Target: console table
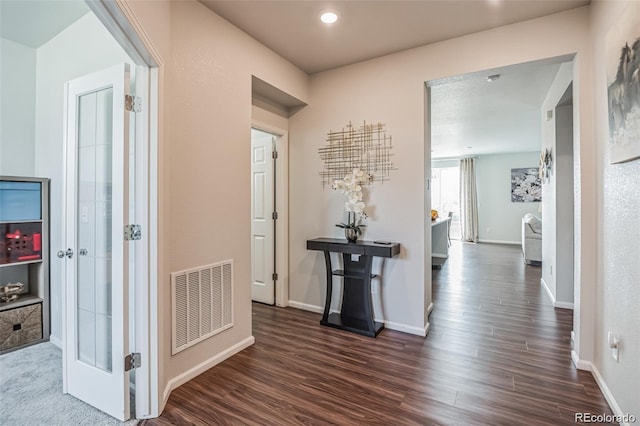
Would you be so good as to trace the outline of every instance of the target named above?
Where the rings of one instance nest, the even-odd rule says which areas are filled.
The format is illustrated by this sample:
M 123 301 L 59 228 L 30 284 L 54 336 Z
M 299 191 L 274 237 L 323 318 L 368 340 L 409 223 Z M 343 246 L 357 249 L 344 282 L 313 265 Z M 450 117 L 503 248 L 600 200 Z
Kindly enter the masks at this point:
M 372 265 L 373 257 L 392 258 L 400 253 L 400 244 L 396 243 L 361 241 L 350 243 L 343 239 L 317 238 L 307 241 L 307 250 L 324 251 L 326 271 L 326 300 L 321 325 L 333 327 L 371 337 L 376 337 L 384 327 L 383 323 L 374 321 L 371 293 L 371 279 L 378 276 L 372 274 Z M 344 280 L 341 313 L 329 313 L 332 295 L 332 276 L 341 276 Z M 330 253 L 342 253 L 344 270 L 332 269 Z

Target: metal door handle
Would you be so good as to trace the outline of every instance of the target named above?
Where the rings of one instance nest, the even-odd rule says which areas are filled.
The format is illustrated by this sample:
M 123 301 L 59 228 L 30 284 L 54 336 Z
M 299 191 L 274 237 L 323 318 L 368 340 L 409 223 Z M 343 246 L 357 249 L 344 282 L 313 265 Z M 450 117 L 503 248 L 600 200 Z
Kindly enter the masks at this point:
M 73 250 L 70 248 L 69 248 L 65 251 L 61 250 L 57 252 L 57 257 L 60 258 L 66 257 L 71 258 L 73 257 Z

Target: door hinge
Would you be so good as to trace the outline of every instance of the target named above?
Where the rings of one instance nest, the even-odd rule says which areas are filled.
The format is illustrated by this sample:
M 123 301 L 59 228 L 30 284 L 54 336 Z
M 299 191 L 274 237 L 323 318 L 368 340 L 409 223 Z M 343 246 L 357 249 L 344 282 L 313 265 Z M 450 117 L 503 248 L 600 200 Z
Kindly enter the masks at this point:
M 277 220 L 278 218 L 278 214 L 277 212 L 273 212 L 272 214 L 272 218 L 273 220 Z
M 129 224 L 131 225 L 125 225 L 124 232 L 124 238 L 126 241 L 133 240 L 141 240 L 141 225 L 133 224 Z
M 277 159 L 278 157 L 278 152 L 276 151 L 272 151 L 272 157 L 273 159 Z
M 137 113 L 142 112 L 142 101 L 141 97 L 138 97 L 134 95 L 125 95 L 125 109 L 128 111 Z
M 278 279 L 278 273 L 273 273 L 272 275 L 272 279 L 273 281 L 277 281 Z
M 129 371 L 136 368 L 141 367 L 141 354 L 139 353 L 131 353 L 125 357 L 125 371 Z

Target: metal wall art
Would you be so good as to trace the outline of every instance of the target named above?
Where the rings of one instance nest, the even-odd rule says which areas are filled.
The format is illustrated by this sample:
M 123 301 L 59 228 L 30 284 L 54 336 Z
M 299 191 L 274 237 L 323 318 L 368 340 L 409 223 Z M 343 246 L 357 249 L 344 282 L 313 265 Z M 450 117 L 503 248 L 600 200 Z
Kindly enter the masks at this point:
M 319 173 L 323 187 L 332 185 L 334 181 L 342 179 L 355 168 L 358 168 L 370 176 L 369 183 L 377 181 L 382 182 L 389 180 L 391 170 L 396 170 L 391 159 L 392 138 L 387 133 L 382 123 L 372 124 L 365 123 L 357 129 L 350 123 L 340 131 L 330 131 L 327 135 L 327 145 L 318 150 L 320 157 L 324 163 L 323 170 Z

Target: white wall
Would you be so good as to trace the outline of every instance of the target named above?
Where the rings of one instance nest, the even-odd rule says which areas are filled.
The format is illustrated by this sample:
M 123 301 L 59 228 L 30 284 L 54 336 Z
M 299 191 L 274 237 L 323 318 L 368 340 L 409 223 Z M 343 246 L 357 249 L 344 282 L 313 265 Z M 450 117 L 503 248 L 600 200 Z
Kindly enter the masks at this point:
M 570 308 L 574 305 L 574 202 L 574 196 L 573 125 L 573 109 L 571 104 L 565 106 L 563 101 L 555 110 L 556 130 L 554 168 L 555 189 L 556 199 L 555 222 L 556 231 L 555 239 L 556 267 L 554 271 L 556 282 L 556 306 Z
M 63 198 L 63 169 L 64 147 L 63 132 L 64 82 L 124 62 L 134 64 L 93 13 L 88 13 L 49 41 L 37 49 L 36 85 L 35 144 L 35 175 L 51 178 L 50 194 L 51 248 L 52 255 L 64 247 L 62 218 Z M 63 262 L 54 257 L 50 263 L 51 267 L 50 281 L 51 285 L 51 338 L 55 341 L 61 341 L 61 323 L 62 319 L 61 302 L 63 284 L 62 279 Z
M 542 139 L 542 149 L 549 149 L 554 159 L 549 179 L 543 180 L 542 227 L 543 238 L 542 243 L 542 281 L 552 295 L 554 301 L 570 304 L 574 304 L 573 284 L 562 280 L 558 280 L 558 271 L 563 268 L 572 267 L 565 262 L 558 263 L 558 250 L 566 250 L 565 246 L 557 247 L 557 233 L 564 233 L 573 227 L 573 218 L 562 214 L 558 215 L 559 208 L 565 207 L 565 200 L 558 201 L 557 189 L 573 172 L 573 166 L 557 159 L 558 150 L 556 138 L 557 125 L 563 126 L 562 120 L 559 121 L 555 110 L 558 103 L 571 83 L 574 77 L 573 67 L 572 63 L 563 63 L 559 69 L 557 74 L 541 107 Z M 553 117 L 547 121 L 547 111 L 552 111 Z M 563 287 L 558 289 L 558 282 Z
M 528 212 L 540 217 L 538 210 L 540 202 L 527 203 L 511 201 L 511 168 L 525 168 L 538 167 L 540 152 L 530 152 L 528 153 L 510 153 L 491 155 L 481 155 L 476 160 L 476 179 L 477 183 L 479 238 L 480 242 L 493 242 L 521 244 L 521 219 Z
M 1 93 L 0 120 L 0 175 L 17 176 L 34 176 L 35 167 L 34 154 L 35 147 L 36 57 L 35 49 L 6 39 L 0 38 L 0 89 Z
M 314 75 L 311 81 L 311 103 L 290 119 L 291 174 L 290 201 L 290 299 L 302 304 L 322 306 L 325 286 L 324 268 L 321 255 L 305 250 L 305 240 L 320 236 L 341 236 L 333 224 L 342 218 L 342 198 L 330 189 L 323 190 L 317 175 L 323 166 L 316 151 L 324 145 L 328 130 L 340 128 L 350 121 L 355 123 L 380 121 L 386 123 L 395 145 L 394 161 L 398 169 L 384 185 L 374 185 L 368 200 L 374 209 L 365 234 L 365 239 L 383 239 L 401 242 L 402 250 L 398 258 L 387 261 L 382 279 L 382 308 L 375 313 L 405 331 L 417 332 L 425 326 L 424 314 L 431 299 L 429 249 L 430 227 L 425 227 L 425 210 L 430 206 L 429 193 L 424 189 L 430 168 L 430 149 L 425 150 L 425 124 L 429 118 L 425 100 L 424 82 L 434 79 L 579 52 L 578 66 L 583 77 L 580 88 L 591 87 L 588 48 L 588 8 L 581 8 L 559 14 L 524 22 L 401 52 Z M 592 163 L 591 112 L 589 101 L 585 96 L 580 112 L 583 129 L 581 142 L 585 149 L 583 166 L 590 167 Z M 587 212 L 579 226 L 594 227 L 596 222 Z M 596 204 L 587 194 L 582 202 L 591 209 Z M 592 286 L 592 274 L 585 274 L 584 286 Z M 590 247 L 594 244 L 593 238 L 587 234 L 584 244 Z M 590 256 L 585 264 L 594 264 L 594 258 Z M 594 254 L 586 250 L 585 256 Z
M 592 90 L 594 94 L 595 112 L 594 126 L 597 143 L 597 185 L 595 189 L 598 198 L 597 281 L 597 308 L 592 318 L 596 324 L 594 365 L 599 371 L 619 406 L 621 412 L 631 413 L 640 419 L 640 315 L 638 309 L 640 305 L 640 230 L 640 186 L 637 181 L 640 174 L 640 160 L 615 165 L 611 165 L 608 147 L 607 92 L 606 68 L 614 65 L 606 54 L 605 41 L 610 30 L 615 33 L 624 17 L 634 17 L 637 24 L 640 14 L 640 3 L 632 1 L 613 2 L 597 1 L 592 4 L 592 32 L 594 79 Z M 607 333 L 610 329 L 619 334 L 621 341 L 620 357 L 618 362 L 614 361 L 607 346 Z M 616 38 L 616 45 L 621 46 L 622 40 Z M 636 36 L 640 35 L 635 24 Z

